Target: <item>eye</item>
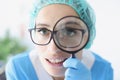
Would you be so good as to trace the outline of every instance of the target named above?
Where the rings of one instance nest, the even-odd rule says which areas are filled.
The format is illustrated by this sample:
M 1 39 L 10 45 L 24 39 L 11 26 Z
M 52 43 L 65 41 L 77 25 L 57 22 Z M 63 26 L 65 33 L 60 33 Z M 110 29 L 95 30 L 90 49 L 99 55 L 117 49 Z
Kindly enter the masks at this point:
M 71 28 L 66 28 L 65 30 L 64 28 L 64 33 L 63 31 L 64 35 L 69 36 L 73 36 L 77 33 L 75 29 Z
M 44 28 L 39 28 L 41 29 L 37 29 L 37 32 L 42 35 L 49 35 L 50 33 L 50 31 L 48 29 Z

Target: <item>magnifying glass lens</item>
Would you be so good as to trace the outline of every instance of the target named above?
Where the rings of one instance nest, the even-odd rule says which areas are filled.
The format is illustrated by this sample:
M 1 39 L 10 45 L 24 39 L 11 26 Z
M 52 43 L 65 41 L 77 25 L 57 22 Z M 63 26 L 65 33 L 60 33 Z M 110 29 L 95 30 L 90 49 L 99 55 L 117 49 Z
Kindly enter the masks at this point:
M 67 17 L 65 18 L 64 18 L 58 21 L 55 26 L 54 29 L 55 34 L 54 35 L 53 34 L 54 40 L 57 46 L 61 49 L 65 51 L 72 52 L 77 51 L 84 47 L 87 42 L 89 37 L 88 36 L 88 29 L 85 23 L 77 17 Z

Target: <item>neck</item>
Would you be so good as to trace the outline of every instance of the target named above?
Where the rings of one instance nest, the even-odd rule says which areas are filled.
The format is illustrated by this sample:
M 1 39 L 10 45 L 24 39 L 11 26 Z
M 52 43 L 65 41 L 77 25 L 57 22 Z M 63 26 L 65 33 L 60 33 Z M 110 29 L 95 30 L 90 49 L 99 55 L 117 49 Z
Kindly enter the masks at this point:
M 53 80 L 64 80 L 64 77 L 53 77 L 52 76 Z
M 76 58 L 80 59 L 81 61 L 82 57 L 83 50 L 79 51 L 79 52 L 75 54 Z

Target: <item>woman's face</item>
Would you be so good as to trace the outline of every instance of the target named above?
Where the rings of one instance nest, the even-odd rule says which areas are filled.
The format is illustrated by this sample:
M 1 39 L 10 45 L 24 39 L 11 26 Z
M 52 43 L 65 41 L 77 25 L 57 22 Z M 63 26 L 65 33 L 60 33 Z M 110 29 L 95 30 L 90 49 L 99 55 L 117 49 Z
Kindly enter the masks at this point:
M 57 48 L 53 40 L 53 38 L 49 44 L 44 46 L 36 45 L 36 47 L 35 47 L 37 50 L 39 54 L 39 57 L 43 66 L 48 73 L 52 76 L 57 77 L 64 77 L 65 68 L 62 66 L 64 65 L 62 65 L 65 60 L 71 56 L 71 55 L 62 51 Z M 66 16 L 70 16 L 70 15 L 74 16 L 78 16 L 76 12 L 70 7 L 65 5 L 55 4 L 54 5 L 50 5 L 45 7 L 41 9 L 36 19 L 36 28 L 43 28 L 48 29 L 52 31 L 53 31 L 53 28 L 56 22 L 60 19 Z

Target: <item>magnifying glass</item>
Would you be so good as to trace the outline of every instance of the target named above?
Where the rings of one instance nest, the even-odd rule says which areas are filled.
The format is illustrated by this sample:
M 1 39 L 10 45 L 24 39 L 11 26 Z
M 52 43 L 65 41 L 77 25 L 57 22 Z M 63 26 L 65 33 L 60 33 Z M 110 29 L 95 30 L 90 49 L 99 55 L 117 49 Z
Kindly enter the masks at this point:
M 58 21 L 55 25 L 54 30 L 53 28 L 54 33 L 53 35 L 53 39 L 57 47 L 63 51 L 68 52 L 66 53 L 72 54 L 72 58 L 75 58 L 75 53 L 76 53 L 85 47 L 88 42 L 89 38 L 89 31 L 88 27 L 83 20 L 82 21 L 79 17 L 75 16 L 68 16 L 64 17 L 59 20 Z

